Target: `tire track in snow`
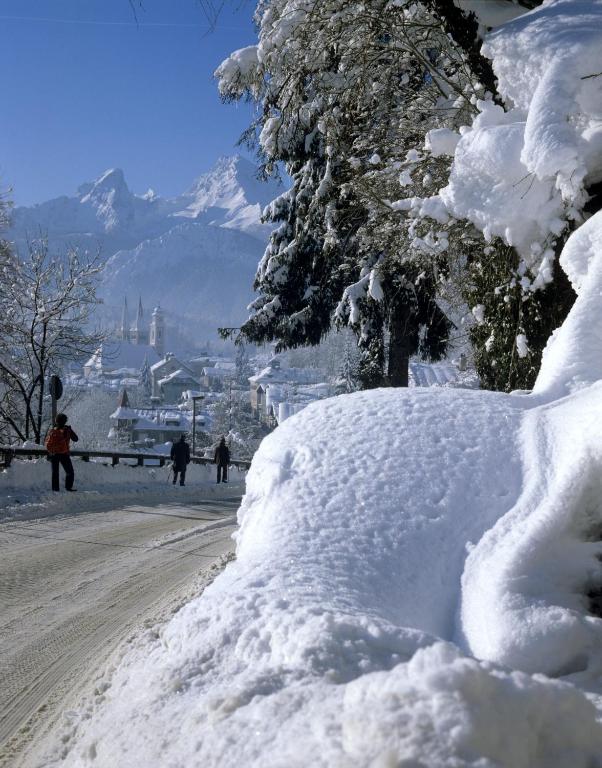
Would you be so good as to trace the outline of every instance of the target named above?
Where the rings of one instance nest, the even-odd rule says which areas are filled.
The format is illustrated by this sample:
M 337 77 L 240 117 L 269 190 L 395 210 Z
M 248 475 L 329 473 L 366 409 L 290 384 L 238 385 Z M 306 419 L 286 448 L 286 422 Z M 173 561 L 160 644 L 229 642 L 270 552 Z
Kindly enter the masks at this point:
M 57 721 L 62 711 L 135 628 L 164 616 L 190 592 L 193 584 L 234 548 L 230 537 L 235 525 L 235 514 L 239 498 L 191 505 L 174 504 L 160 508 L 136 505 L 116 510 L 34 521 L 0 524 L 0 767 L 27 765 L 27 751 L 33 742 L 37 743 Z

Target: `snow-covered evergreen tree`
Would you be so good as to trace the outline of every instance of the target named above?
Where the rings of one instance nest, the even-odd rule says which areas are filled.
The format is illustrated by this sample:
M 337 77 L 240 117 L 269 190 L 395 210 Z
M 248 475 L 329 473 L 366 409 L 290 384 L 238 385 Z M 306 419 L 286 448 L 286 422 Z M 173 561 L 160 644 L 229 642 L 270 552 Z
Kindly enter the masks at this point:
M 277 226 L 258 270 L 255 286 L 259 293 L 242 335 L 257 342 L 276 341 L 279 349 L 317 343 L 334 323 L 347 323 L 355 330 L 363 356 L 359 372 L 364 385 L 407 384 L 408 358 L 414 353 L 434 360 L 444 354 L 452 326 L 447 315 L 450 295 L 462 296 L 470 308 L 485 306 L 484 324 L 498 324 L 496 345 L 485 344 L 481 326 L 472 332 L 475 354 L 484 383 L 499 388 L 529 385 L 535 374 L 552 318 L 545 308 L 555 305 L 554 321 L 563 318 L 573 298 L 552 264 L 549 282 L 521 296 L 532 305 L 524 312 L 508 298 L 508 291 L 538 276 L 525 270 L 515 252 L 501 241 L 486 242 L 482 233 L 461 217 L 452 217 L 437 192 L 446 186 L 460 128 L 473 122 L 483 103 L 500 103 L 491 62 L 481 53 L 481 39 L 493 15 L 484 4 L 465 2 L 460 6 L 441 0 L 360 3 L 337 0 L 263 0 L 257 8 L 259 43 L 234 53 L 217 70 L 222 96 L 227 99 L 250 98 L 262 107 L 255 127 L 267 174 L 283 161 L 292 179 L 292 188 L 268 207 L 265 216 Z M 497 285 L 481 280 L 479 270 L 486 261 L 503 281 Z M 540 0 L 507 3 L 517 15 L 538 5 Z M 508 301 L 516 309 L 508 318 Z
M 267 218 L 278 225 L 258 269 L 255 287 L 260 294 L 242 334 L 253 341 L 276 340 L 280 349 L 319 341 L 335 321 L 353 326 L 364 354 L 361 376 L 365 384 L 407 384 L 408 356 L 418 353 L 436 360 L 444 351 L 451 326 L 437 301 L 438 286 L 446 275 L 445 251 L 434 234 L 417 239 L 412 219 L 390 203 L 403 191 L 424 194 L 424 188 L 436 188 L 437 174 L 422 168 L 429 163 L 445 174 L 450 160 L 434 160 L 418 152 L 429 129 L 459 126 L 474 109 L 474 96 L 484 94 L 461 49 L 447 33 L 441 19 L 423 3 L 395 3 L 379 0 L 367 7 L 362 2 L 277 0 L 258 5 L 259 44 L 236 52 L 217 70 L 222 95 L 229 100 L 247 96 L 261 103 L 262 114 L 257 127 L 267 173 L 280 161 L 285 163 L 294 185 L 267 209 Z
M 236 383 L 242 387 L 248 388 L 249 384 L 248 378 L 253 375 L 253 371 L 245 345 L 241 343 L 237 346 L 236 351 L 235 363 L 236 367 Z
M 145 356 L 143 363 L 140 370 L 140 374 L 139 379 L 141 388 L 143 393 L 146 398 L 150 398 L 152 390 L 152 380 L 150 368 L 147 354 Z
M 355 391 L 359 388 L 360 381 L 359 374 L 359 363 L 357 355 L 350 342 L 348 337 L 345 342 L 342 361 L 339 376 L 339 381 L 342 385 L 345 392 L 349 393 Z

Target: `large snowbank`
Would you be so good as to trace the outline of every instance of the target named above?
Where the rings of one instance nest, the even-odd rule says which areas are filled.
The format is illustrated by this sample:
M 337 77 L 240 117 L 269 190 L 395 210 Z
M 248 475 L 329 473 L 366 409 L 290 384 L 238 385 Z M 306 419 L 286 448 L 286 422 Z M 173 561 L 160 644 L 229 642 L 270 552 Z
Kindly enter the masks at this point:
M 554 499 L 556 461 L 572 466 L 573 483 L 587 480 L 582 455 L 545 453 L 527 436 L 538 435 L 552 407 L 537 397 L 483 392 L 415 390 L 359 393 L 313 404 L 266 438 L 254 460 L 239 517 L 237 559 L 201 598 L 184 607 L 143 655 L 130 657 L 103 696 L 107 701 L 90 721 L 82 720 L 66 765 L 172 765 L 176 766 L 387 765 L 469 766 L 475 764 L 548 767 L 592 765 L 602 751 L 602 729 L 596 722 L 597 711 L 581 692 L 565 683 L 499 668 L 499 661 L 527 671 L 573 672 L 586 667 L 602 622 L 588 615 L 584 593 L 596 566 L 593 556 L 602 546 L 585 543 L 591 532 L 579 502 L 566 493 Z M 570 401 L 583 420 L 591 414 L 591 403 Z M 492 663 L 475 661 L 465 654 L 475 654 Z M 599 387 L 587 392 L 595 403 Z
M 600 287 L 602 283 L 602 213 L 597 213 L 572 235 L 565 246 L 559 263 L 567 274 L 579 298 L 573 310 L 545 349 L 535 391 L 553 390 L 557 397 L 586 386 L 590 382 L 602 379 L 602 309 L 600 305 Z
M 571 235 L 561 260 L 579 296 L 570 314 L 549 345 L 533 395 L 455 390 L 384 390 L 343 396 L 311 405 L 265 439 L 253 461 L 239 518 L 237 558 L 203 595 L 179 612 L 150 646 L 127 657 L 105 691 L 92 718 L 82 716 L 61 766 L 349 766 L 570 768 L 602 766 L 602 620 L 592 613 L 587 593 L 602 593 L 601 368 L 602 212 Z M 597 84 L 580 79 L 596 71 L 595 50 L 602 20 L 602 1 L 550 0 L 539 9 L 499 29 L 488 44 L 505 96 L 515 102 L 511 113 L 483 103 L 481 115 L 460 141 L 446 203 L 463 207 L 482 229 L 516 243 L 525 258 L 545 259 L 547 240 L 583 202 L 583 184 L 600 171 L 589 150 L 598 144 Z M 509 189 L 524 171 L 533 177 L 519 207 Z
M 583 378 L 573 395 L 557 398 L 559 376 L 573 380 L 560 352 L 549 359 L 536 395 L 425 389 L 358 393 L 316 403 L 266 437 L 253 462 L 239 516 L 237 559 L 201 597 L 184 608 L 143 653 L 131 655 L 116 674 L 95 717 L 80 721 L 66 765 L 159 765 L 323 765 L 524 766 L 545 768 L 602 765 L 602 730 L 594 703 L 578 688 L 541 672 L 596 691 L 602 666 L 602 621 L 590 613 L 586 594 L 602 585 L 598 464 L 602 455 L 602 427 L 595 415 L 602 404 L 602 384 Z M 580 348 L 579 316 L 599 292 L 601 213 L 569 240 L 564 259 L 580 294 L 562 332 L 576 324 L 571 341 Z

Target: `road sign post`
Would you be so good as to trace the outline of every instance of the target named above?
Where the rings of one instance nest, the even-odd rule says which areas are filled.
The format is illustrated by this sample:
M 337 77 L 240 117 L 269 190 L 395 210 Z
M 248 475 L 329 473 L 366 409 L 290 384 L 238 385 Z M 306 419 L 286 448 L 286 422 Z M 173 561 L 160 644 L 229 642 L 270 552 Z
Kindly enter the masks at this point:
M 61 379 L 58 375 L 52 375 L 50 378 L 49 390 L 51 395 L 51 413 L 52 425 L 54 426 L 57 414 L 57 402 L 61 397 L 63 393 L 63 387 Z

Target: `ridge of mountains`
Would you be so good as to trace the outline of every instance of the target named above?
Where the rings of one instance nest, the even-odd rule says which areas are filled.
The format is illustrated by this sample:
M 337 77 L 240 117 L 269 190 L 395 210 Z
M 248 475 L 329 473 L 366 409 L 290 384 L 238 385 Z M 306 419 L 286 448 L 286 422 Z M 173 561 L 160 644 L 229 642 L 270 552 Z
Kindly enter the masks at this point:
M 125 295 L 134 306 L 140 295 L 146 308 L 160 304 L 174 323 L 193 328 L 194 335 L 212 335 L 218 325 L 238 325 L 246 316 L 246 307 L 253 297 L 252 286 L 255 271 L 269 237 L 270 227 L 260 222 L 262 209 L 282 191 L 282 185 L 272 180 L 266 182 L 258 181 L 256 165 L 239 156 L 220 158 L 212 170 L 199 176 L 186 192 L 171 198 L 160 197 L 150 189 L 143 195 L 136 195 L 130 190 L 121 169 L 109 169 L 94 181 L 80 185 L 75 196 L 62 196 L 36 205 L 15 207 L 8 235 L 19 253 L 26 253 L 28 239 L 46 235 L 53 253 L 61 254 L 74 247 L 92 253 L 99 252 L 106 264 L 99 292 L 104 302 L 102 318 L 105 323 L 117 322 Z

